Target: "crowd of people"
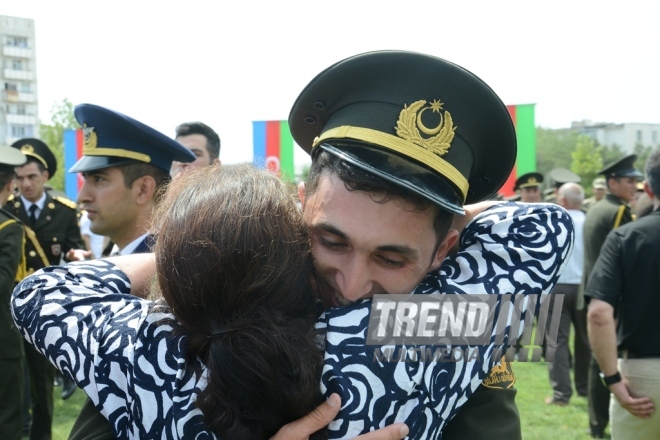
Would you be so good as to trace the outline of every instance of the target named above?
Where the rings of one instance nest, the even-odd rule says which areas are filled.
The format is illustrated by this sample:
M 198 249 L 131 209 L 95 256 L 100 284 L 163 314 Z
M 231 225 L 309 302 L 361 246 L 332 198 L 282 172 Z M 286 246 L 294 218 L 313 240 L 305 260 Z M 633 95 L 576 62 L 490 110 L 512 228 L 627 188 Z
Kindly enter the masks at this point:
M 612 389 L 612 433 L 632 431 L 656 438 L 658 425 L 652 406 L 656 398 L 637 377 L 655 373 L 657 334 L 651 319 L 638 326 L 635 316 L 652 312 L 656 300 L 651 291 L 658 267 L 653 248 L 655 211 L 635 223 L 629 205 L 643 176 L 632 167 L 632 155 L 605 168 L 588 201 L 575 173 L 559 168 L 549 174 L 551 192 L 542 203 L 543 174 L 529 173 L 518 178 L 519 200 L 492 201 L 510 173 L 516 160 L 516 135 L 505 104 L 478 76 L 446 60 L 414 52 L 384 51 L 356 55 L 326 68 L 304 88 L 291 109 L 289 124 L 294 140 L 313 158 L 308 178 L 295 191 L 278 177 L 248 165 L 220 165 L 220 136 L 203 122 L 179 124 L 173 139 L 120 112 L 90 104 L 77 105 L 74 114 L 84 133 L 83 156 L 69 171 L 85 178 L 76 203 L 49 191 L 47 184 L 58 168 L 49 146 L 32 137 L 0 149 L 0 290 L 0 362 L 8 373 L 0 377 L 0 395 L 17 404 L 0 409 L 0 439 L 51 439 L 55 371 L 88 396 L 68 438 L 73 439 L 153 438 L 315 438 L 410 439 L 522 438 L 511 359 L 497 355 L 497 334 L 478 348 L 479 357 L 454 360 L 420 359 L 413 363 L 379 361 L 368 339 L 373 295 L 493 295 L 498 303 L 505 296 L 563 299 L 559 332 L 546 341 L 556 354 L 548 369 L 553 392 L 548 404 L 567 405 L 573 393 L 569 370 L 573 364 L 578 395 L 589 395 L 591 434 L 602 437 L 607 421 L 602 409 Z M 649 158 L 644 189 L 657 209 L 660 154 Z M 502 316 L 491 324 L 514 339 L 511 317 Z M 575 328 L 575 356 L 567 351 L 571 323 Z M 648 273 L 645 291 L 627 285 Z

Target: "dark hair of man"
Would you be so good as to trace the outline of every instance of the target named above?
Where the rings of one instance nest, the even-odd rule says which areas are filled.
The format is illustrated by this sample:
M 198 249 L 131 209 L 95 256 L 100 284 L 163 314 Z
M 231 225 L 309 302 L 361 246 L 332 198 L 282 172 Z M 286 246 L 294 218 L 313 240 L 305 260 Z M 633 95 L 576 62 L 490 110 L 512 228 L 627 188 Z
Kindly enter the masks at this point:
M 204 414 L 204 422 L 220 439 L 268 438 L 284 425 L 309 413 L 321 400 L 319 386 L 322 364 L 322 352 L 316 341 L 314 326 L 316 314 L 316 298 L 310 285 L 313 274 L 309 237 L 301 215 L 290 192 L 277 177 L 247 165 L 232 165 L 221 167 L 204 167 L 188 173 L 172 182 L 155 216 L 157 280 L 164 299 L 185 333 L 189 360 L 200 359 L 208 369 L 208 383 L 195 402 Z
M 158 201 L 161 197 L 166 188 L 166 184 L 170 181 L 170 175 L 165 171 L 155 166 L 141 162 L 136 162 L 130 164 L 119 166 L 118 168 L 122 174 L 124 182 L 125 188 L 131 188 L 134 182 L 139 178 L 147 175 L 152 177 L 156 183 L 156 188 L 154 200 Z
M 0 190 L 2 190 L 15 176 L 13 172 L 7 172 L 0 170 Z
M 645 167 L 645 171 L 646 179 L 651 189 L 655 196 L 655 198 L 660 199 L 660 149 L 657 149 L 651 153 L 647 160 Z
M 436 249 L 440 246 L 450 228 L 453 218 L 453 214 L 443 210 L 428 200 L 421 196 L 369 173 L 321 149 L 316 155 L 311 165 L 305 187 L 306 197 L 313 195 L 318 186 L 320 178 L 323 173 L 336 174 L 343 182 L 348 191 L 364 191 L 370 193 L 371 199 L 378 203 L 385 203 L 391 200 L 399 200 L 403 202 L 404 210 L 407 206 L 416 211 L 424 211 L 431 208 L 433 215 L 433 228 L 436 234 Z
M 219 157 L 220 153 L 221 142 L 217 133 L 207 125 L 201 122 L 189 122 L 180 124 L 176 129 L 176 138 L 195 134 L 199 134 L 205 136 L 207 140 L 206 147 L 210 157 L 211 161 Z

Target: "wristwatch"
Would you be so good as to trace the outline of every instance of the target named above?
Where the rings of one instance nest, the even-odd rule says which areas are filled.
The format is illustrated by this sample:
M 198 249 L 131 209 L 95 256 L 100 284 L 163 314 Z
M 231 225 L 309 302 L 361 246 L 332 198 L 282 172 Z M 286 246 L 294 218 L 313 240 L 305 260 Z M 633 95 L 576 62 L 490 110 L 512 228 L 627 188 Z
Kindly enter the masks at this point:
M 602 383 L 607 387 L 608 387 L 621 381 L 623 379 L 618 371 L 613 375 L 609 376 L 605 376 L 602 372 L 599 373 Z

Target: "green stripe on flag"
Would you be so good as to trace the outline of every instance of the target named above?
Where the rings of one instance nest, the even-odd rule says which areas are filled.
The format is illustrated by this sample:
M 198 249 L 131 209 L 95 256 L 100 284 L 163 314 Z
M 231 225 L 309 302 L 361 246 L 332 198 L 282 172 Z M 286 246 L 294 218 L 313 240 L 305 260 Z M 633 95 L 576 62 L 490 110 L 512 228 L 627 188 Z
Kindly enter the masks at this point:
M 536 140 L 535 117 L 535 104 L 516 105 L 516 132 L 518 147 L 516 167 L 518 176 L 531 172 L 536 171 Z
M 288 121 L 281 121 L 280 130 L 280 166 L 281 178 L 293 181 L 295 180 L 294 157 L 293 144 L 294 146 L 293 138 L 289 128 Z

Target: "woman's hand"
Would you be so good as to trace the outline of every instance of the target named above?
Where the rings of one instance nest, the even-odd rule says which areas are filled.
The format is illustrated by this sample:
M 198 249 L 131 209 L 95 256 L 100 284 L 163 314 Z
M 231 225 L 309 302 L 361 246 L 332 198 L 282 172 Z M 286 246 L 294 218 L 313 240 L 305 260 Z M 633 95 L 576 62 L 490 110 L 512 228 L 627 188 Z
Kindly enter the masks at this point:
M 303 417 L 282 427 L 271 440 L 306 440 L 315 432 L 326 427 L 337 415 L 341 407 L 340 397 L 336 394 L 332 394 L 326 401 L 310 413 Z M 403 423 L 397 423 L 381 429 L 356 437 L 356 440 L 399 440 L 404 438 L 408 433 L 408 427 Z

